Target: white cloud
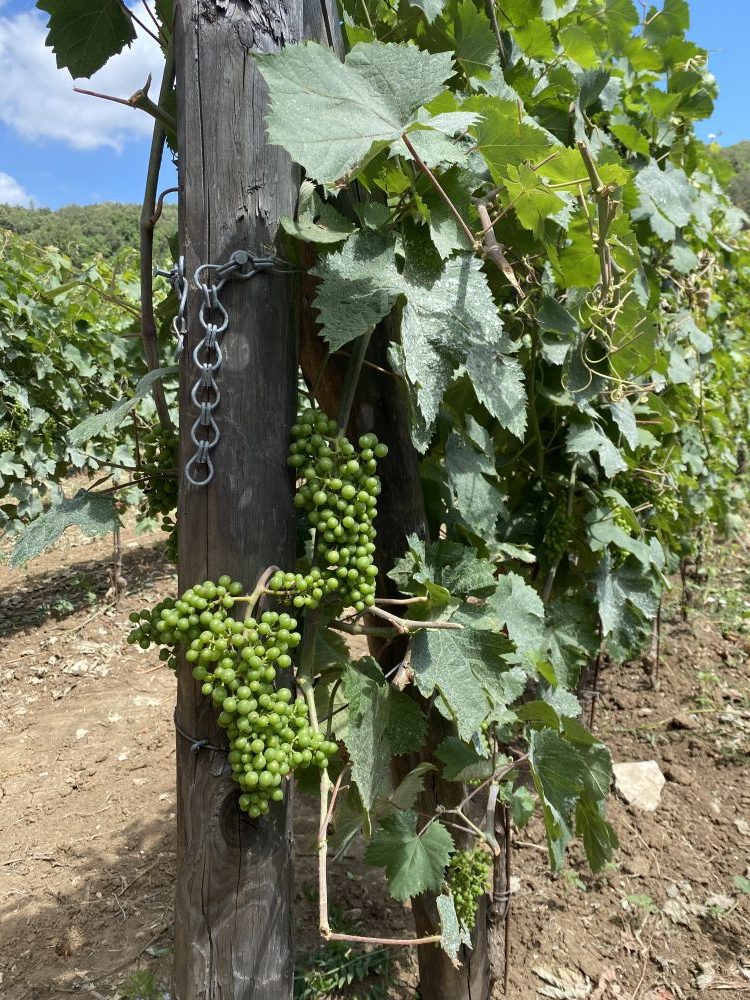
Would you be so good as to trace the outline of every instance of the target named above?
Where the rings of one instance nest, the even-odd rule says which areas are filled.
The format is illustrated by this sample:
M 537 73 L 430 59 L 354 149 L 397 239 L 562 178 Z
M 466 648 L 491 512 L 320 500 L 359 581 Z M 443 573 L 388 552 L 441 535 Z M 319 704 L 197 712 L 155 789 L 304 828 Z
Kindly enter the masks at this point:
M 0 204 L 11 205 L 20 205 L 27 206 L 31 204 L 33 199 L 13 177 L 6 173 L 0 171 Z
M 147 137 L 152 132 L 153 122 L 144 112 L 93 97 L 77 94 L 73 90 L 74 83 L 67 70 L 58 70 L 53 51 L 45 46 L 46 17 L 36 12 L 24 12 L 12 16 L 0 17 L 0 62 L 2 66 L 3 96 L 0 106 L 0 121 L 27 140 L 53 139 L 62 141 L 77 149 L 90 149 L 106 146 L 119 150 L 126 139 Z M 152 97 L 157 91 L 164 60 L 156 43 L 141 33 L 131 47 L 125 49 L 89 80 L 76 81 L 78 85 L 91 90 L 126 98 L 143 85 L 149 73 L 154 75 Z

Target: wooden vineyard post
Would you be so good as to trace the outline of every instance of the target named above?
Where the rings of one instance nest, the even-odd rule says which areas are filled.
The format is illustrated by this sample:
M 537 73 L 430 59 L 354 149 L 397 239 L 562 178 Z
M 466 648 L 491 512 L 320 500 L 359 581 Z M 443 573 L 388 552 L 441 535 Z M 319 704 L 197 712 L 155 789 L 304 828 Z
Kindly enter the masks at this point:
M 188 485 L 182 471 L 196 449 L 189 433 L 199 412 L 190 394 L 200 374 L 192 354 L 204 331 L 198 317 L 200 298 L 193 276 L 199 264 L 224 264 L 236 250 L 275 255 L 278 218 L 294 213 L 300 175 L 285 152 L 266 143 L 266 89 L 252 58 L 252 52 L 270 52 L 301 39 L 302 0 L 249 3 L 243 0 L 178 0 L 175 5 L 175 49 L 178 97 L 178 164 L 181 190 L 180 241 L 190 288 L 188 300 L 188 338 L 182 358 L 180 409 L 181 470 L 179 516 L 179 590 L 226 573 L 251 590 L 262 571 L 271 564 L 294 565 L 293 484 L 285 462 L 296 405 L 297 283 L 288 269 L 277 266 L 244 281 L 233 271 L 219 294 L 229 325 L 219 338 L 224 359 L 215 378 L 222 397 L 214 414 L 221 438 L 210 454 L 216 472 L 208 485 Z M 226 754 L 208 749 L 194 751 L 189 740 L 177 734 L 177 874 L 173 987 L 175 1000 L 291 1000 L 293 984 L 292 908 L 293 858 L 289 796 L 256 821 L 238 810 L 238 786 L 230 780 Z M 202 696 L 185 662 L 179 668 L 176 718 L 183 732 L 218 746 L 226 745 L 210 700 Z M 220 279 L 218 271 L 201 272 L 207 285 Z M 205 478 L 207 465 L 194 465 L 195 478 Z M 209 315 L 215 323 L 220 315 L 215 306 Z

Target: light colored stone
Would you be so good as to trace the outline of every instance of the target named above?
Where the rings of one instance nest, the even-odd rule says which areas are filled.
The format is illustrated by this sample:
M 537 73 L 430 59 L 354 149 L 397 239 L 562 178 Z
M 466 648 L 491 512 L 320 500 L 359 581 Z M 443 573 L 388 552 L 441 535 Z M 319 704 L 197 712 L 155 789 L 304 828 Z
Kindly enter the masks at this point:
M 613 771 L 616 790 L 627 803 L 647 812 L 652 812 L 657 809 L 661 801 L 661 793 L 666 780 L 655 760 L 646 761 L 617 763 L 613 767 Z

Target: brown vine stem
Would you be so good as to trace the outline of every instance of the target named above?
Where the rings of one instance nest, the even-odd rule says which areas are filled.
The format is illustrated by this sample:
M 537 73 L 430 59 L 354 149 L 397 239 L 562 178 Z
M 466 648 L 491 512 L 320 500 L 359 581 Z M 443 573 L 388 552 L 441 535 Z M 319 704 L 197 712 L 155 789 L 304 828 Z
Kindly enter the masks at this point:
M 478 247 L 474 235 L 455 205 L 441 185 L 437 178 L 427 165 L 419 156 L 407 134 L 403 133 L 401 137 L 418 167 L 425 175 L 435 190 L 443 200 L 467 240 L 469 248 L 476 251 Z
M 350 622 L 346 622 L 338 620 L 333 620 L 329 626 L 347 634 L 356 635 L 371 635 L 380 636 L 385 638 L 393 636 L 393 629 L 389 627 L 370 627 Z
M 489 21 L 496 39 L 497 48 L 500 61 L 502 67 L 507 67 L 507 55 L 495 11 L 494 4 L 494 0 L 485 0 L 485 8 Z
M 140 280 L 141 302 L 141 332 L 144 356 L 149 370 L 156 370 L 159 366 L 157 329 L 153 301 L 153 241 L 157 208 L 156 197 L 166 135 L 164 124 L 157 119 L 153 132 L 140 220 Z M 153 384 L 152 392 L 160 425 L 166 431 L 173 426 L 162 383 L 158 380 Z M 159 97 L 160 105 L 165 102 L 173 83 L 175 72 L 175 63 L 173 45 L 169 43 Z
M 461 630 L 465 627 L 460 623 L 441 621 L 417 620 L 402 618 L 392 614 L 381 607 L 375 605 L 360 614 L 370 614 L 390 622 L 397 631 L 403 633 L 419 629 L 440 629 Z
M 504 981 L 504 994 L 508 995 L 511 941 L 510 936 L 510 925 L 512 902 L 511 882 L 512 876 L 512 851 L 513 835 L 510 810 L 506 803 L 503 810 L 503 821 L 505 845 L 505 880 L 507 896 L 504 923 L 504 967 L 503 971 Z
M 249 619 L 252 615 L 256 605 L 262 596 L 270 592 L 266 589 L 267 583 L 275 573 L 280 571 L 279 566 L 271 565 L 260 576 L 252 592 L 246 598 L 235 598 L 235 603 L 246 603 L 248 605 L 245 616 L 245 620 Z
M 609 295 L 612 285 L 613 274 L 620 274 L 621 270 L 614 260 L 607 239 L 610 226 L 615 217 L 619 203 L 611 199 L 613 188 L 603 183 L 592 155 L 585 141 L 579 139 L 577 146 L 587 171 L 596 200 L 598 217 L 598 231 L 596 241 L 600 264 L 602 296 L 605 300 Z
M 127 106 L 147 113 L 168 130 L 174 132 L 176 128 L 176 124 L 173 118 L 158 104 L 152 101 L 148 96 L 152 78 L 150 73 L 145 84 L 137 90 L 128 98 L 122 98 L 82 88 L 74 87 L 74 92 Z
M 161 46 L 162 42 L 158 35 L 153 32 L 148 26 L 143 23 L 133 10 L 130 9 L 123 0 L 120 0 L 120 6 L 126 16 L 136 24 L 151 38 Z M 151 15 L 151 12 L 144 0 L 144 7 Z M 160 27 L 156 21 L 158 31 L 161 31 Z
M 416 596 L 408 598 L 376 598 L 376 606 L 389 605 L 411 605 L 421 603 L 428 603 L 430 599 L 426 596 Z
M 442 939 L 442 935 L 432 935 L 420 938 L 408 939 L 385 938 L 346 934 L 333 932 L 329 931 L 328 933 L 323 935 L 327 940 L 336 941 L 348 941 L 369 944 L 374 944 L 394 946 L 419 946 L 434 943 L 439 943 Z
M 496 265 L 519 297 L 523 297 L 523 290 L 520 284 L 495 235 L 492 221 L 486 202 L 478 199 L 476 206 L 482 227 L 484 248 L 484 256 L 492 260 Z

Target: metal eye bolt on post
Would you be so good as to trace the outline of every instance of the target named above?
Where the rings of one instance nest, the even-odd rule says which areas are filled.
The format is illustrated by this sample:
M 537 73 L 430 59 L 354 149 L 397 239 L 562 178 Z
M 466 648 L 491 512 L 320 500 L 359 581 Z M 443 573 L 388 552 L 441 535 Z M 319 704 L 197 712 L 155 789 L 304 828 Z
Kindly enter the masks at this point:
M 257 257 L 245 250 L 236 250 L 224 264 L 200 264 L 196 270 L 194 277 L 195 286 L 202 296 L 198 319 L 204 335 L 192 352 L 193 361 L 200 374 L 191 391 L 191 399 L 199 412 L 189 435 L 197 449 L 185 466 L 185 477 L 190 484 L 197 487 L 207 485 L 214 477 L 214 468 L 211 453 L 220 440 L 220 431 L 214 418 L 214 412 L 219 405 L 221 396 L 215 377 L 223 361 L 221 341 L 229 326 L 229 314 L 218 296 L 229 280 L 247 280 L 274 266 L 274 259 L 270 257 Z M 179 308 L 171 326 L 177 338 L 176 359 L 182 354 L 187 332 L 186 312 L 188 285 L 184 272 L 184 257 L 180 257 L 178 263 L 169 271 L 156 271 L 169 279 L 178 300 Z M 205 466 L 205 476 L 196 479 L 197 466 Z M 212 271 L 215 280 L 210 284 L 207 277 Z

